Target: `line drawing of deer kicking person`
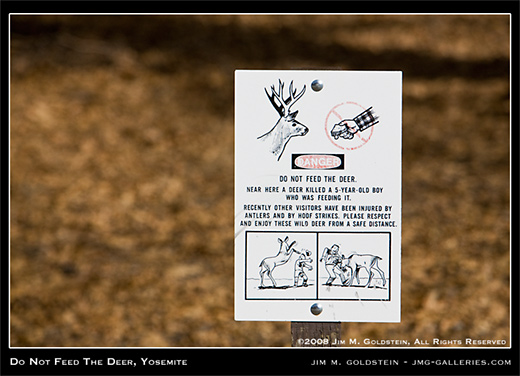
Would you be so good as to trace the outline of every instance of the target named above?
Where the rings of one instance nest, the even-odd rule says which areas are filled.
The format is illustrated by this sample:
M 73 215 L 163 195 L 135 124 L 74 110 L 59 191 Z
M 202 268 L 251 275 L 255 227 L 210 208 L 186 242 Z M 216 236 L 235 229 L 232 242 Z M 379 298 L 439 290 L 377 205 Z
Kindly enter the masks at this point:
M 365 268 L 369 275 L 368 283 L 363 287 L 369 287 L 375 273 L 372 271 L 375 270 L 379 273 L 381 277 L 383 282 L 383 286 L 387 285 L 384 273 L 378 265 L 378 261 L 383 259 L 381 257 L 368 254 L 352 254 L 346 258 L 343 262 L 344 267 L 351 269 L 351 274 L 347 286 L 351 286 L 355 276 L 358 286 L 360 283 L 359 276 L 359 272 L 361 268 Z
M 262 260 L 259 266 L 260 270 L 261 283 L 260 287 L 265 289 L 264 280 L 265 273 L 272 281 L 273 287 L 277 287 L 276 282 L 272 274 L 273 270 L 278 266 L 283 265 L 288 262 L 294 252 L 300 254 L 302 253 L 293 248 L 296 242 L 288 243 L 289 238 L 287 235 L 284 240 L 278 238 L 278 242 L 280 243 L 280 248 L 278 254 L 275 256 L 267 257 Z
M 297 90 L 293 88 L 293 81 L 291 81 L 289 89 L 289 98 L 283 99 L 283 92 L 284 84 L 279 79 L 279 89 L 277 93 L 273 84 L 271 87 L 271 95 L 264 89 L 272 105 L 279 115 L 279 119 L 270 131 L 257 138 L 265 142 L 269 145 L 269 151 L 277 157 L 279 161 L 287 144 L 293 136 L 305 136 L 309 130 L 306 126 L 299 122 L 295 119 L 299 111 L 290 112 L 291 107 L 302 97 L 306 89 L 305 84 L 299 94 L 296 94 Z
M 344 284 L 347 282 L 347 278 L 345 276 L 344 271 L 341 267 L 344 256 L 339 254 L 339 245 L 335 244 L 330 248 L 325 248 L 321 258 L 320 262 L 325 261 L 325 267 L 329 275 L 329 277 L 325 284 L 326 285 L 330 286 L 335 279 L 339 276 L 342 284 Z
M 311 264 L 313 260 L 310 257 L 312 253 L 308 250 L 302 250 L 300 257 L 296 260 L 294 268 L 294 287 L 298 287 L 300 278 L 302 279 L 302 286 L 307 288 L 308 284 L 308 277 L 305 272 L 305 269 L 308 269 L 310 272 L 313 269 Z

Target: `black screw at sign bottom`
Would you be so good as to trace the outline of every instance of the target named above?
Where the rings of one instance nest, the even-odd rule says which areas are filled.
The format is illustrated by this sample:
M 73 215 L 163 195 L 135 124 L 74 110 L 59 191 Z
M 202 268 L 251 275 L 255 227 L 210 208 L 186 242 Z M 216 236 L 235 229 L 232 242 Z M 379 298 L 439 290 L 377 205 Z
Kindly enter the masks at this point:
M 312 314 L 316 315 L 316 316 L 321 314 L 323 310 L 323 309 L 322 305 L 318 303 L 314 303 L 311 307 L 310 309 L 312 313 Z

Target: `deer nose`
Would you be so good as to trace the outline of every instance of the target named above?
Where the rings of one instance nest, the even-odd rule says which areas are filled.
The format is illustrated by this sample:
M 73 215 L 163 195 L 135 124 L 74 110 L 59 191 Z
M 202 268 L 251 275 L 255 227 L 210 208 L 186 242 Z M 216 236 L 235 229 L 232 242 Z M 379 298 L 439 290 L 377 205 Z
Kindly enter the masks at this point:
M 302 136 L 304 136 L 308 133 L 309 129 L 306 127 L 304 127 L 302 132 Z

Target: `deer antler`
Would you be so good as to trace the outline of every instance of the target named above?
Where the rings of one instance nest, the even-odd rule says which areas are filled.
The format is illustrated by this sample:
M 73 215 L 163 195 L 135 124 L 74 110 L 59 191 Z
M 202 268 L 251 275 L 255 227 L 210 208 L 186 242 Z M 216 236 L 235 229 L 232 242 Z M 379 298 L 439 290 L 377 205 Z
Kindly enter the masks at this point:
M 292 105 L 302 97 L 305 92 L 306 88 L 306 86 L 304 85 L 302 90 L 298 95 L 294 96 L 296 94 L 297 90 L 295 88 L 293 92 L 293 82 L 292 80 L 289 89 L 290 97 L 286 102 L 285 101 L 286 105 L 290 104 L 287 108 L 287 112 L 288 114 Z
M 285 116 L 285 109 L 286 107 L 282 97 L 283 93 L 283 88 L 284 84 L 279 79 L 279 92 L 278 94 L 275 90 L 274 85 L 271 85 L 271 93 L 273 94 L 269 95 L 269 94 L 265 88 L 264 89 L 265 92 L 273 106 L 281 117 Z M 278 102 L 274 99 L 277 98 Z
M 264 87 L 264 89 L 270 101 L 274 107 L 281 117 L 288 115 L 292 106 L 298 100 L 302 97 L 306 89 L 305 84 L 301 92 L 296 95 L 297 90 L 295 88 L 293 91 L 293 82 L 292 80 L 289 89 L 289 98 L 283 100 L 283 90 L 284 84 L 279 79 L 279 89 L 278 94 L 275 90 L 274 85 L 271 86 L 271 96 L 267 91 Z

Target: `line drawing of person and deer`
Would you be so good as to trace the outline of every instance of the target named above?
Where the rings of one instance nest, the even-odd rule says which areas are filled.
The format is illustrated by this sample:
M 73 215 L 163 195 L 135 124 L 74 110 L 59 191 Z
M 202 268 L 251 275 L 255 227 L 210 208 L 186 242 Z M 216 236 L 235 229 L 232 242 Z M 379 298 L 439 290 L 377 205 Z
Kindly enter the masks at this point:
M 287 235 L 284 239 L 278 238 L 279 245 L 280 247 L 278 253 L 274 256 L 265 257 L 259 264 L 260 284 L 259 289 L 269 288 L 264 284 L 264 278 L 267 274 L 273 285 L 270 288 L 286 288 L 290 286 L 279 286 L 272 274 L 275 269 L 288 263 L 294 253 L 299 254 L 300 255 L 294 264 L 294 287 L 307 287 L 309 278 L 306 274 L 306 270 L 312 270 L 312 260 L 310 257 L 312 253 L 309 250 L 303 249 L 300 252 L 293 247 L 297 244 L 296 240 L 289 243 L 289 238 Z M 302 285 L 299 284 L 300 278 L 303 282 Z
M 341 284 L 336 286 L 346 287 L 383 288 L 386 286 L 387 280 L 384 272 L 380 267 L 378 263 L 383 260 L 380 256 L 369 254 L 362 254 L 352 253 L 347 257 L 339 252 L 339 246 L 336 243 L 329 248 L 325 247 L 321 257 L 319 261 L 325 263 L 325 268 L 329 276 L 328 280 L 323 284 L 327 286 L 332 286 L 334 281 L 339 277 Z M 308 287 L 308 277 L 306 273 L 306 269 L 309 271 L 313 270 L 312 264 L 311 251 L 304 249 L 300 251 L 295 249 L 296 241 L 289 242 L 289 235 L 283 239 L 278 237 L 279 249 L 276 255 L 263 258 L 259 264 L 260 285 L 259 289 L 274 288 L 288 288 L 292 286 L 279 286 L 273 274 L 275 269 L 288 263 L 294 253 L 300 255 L 294 264 L 294 283 L 293 287 Z M 364 268 L 368 276 L 368 280 L 365 285 L 361 285 L 360 276 L 360 272 Z M 376 273 L 378 273 L 382 283 L 382 287 L 371 285 Z M 272 281 L 270 286 L 265 286 L 265 275 Z M 352 284 L 356 278 L 357 285 Z M 304 281 L 300 286 L 299 280 Z
M 347 257 L 339 252 L 339 246 L 336 243 L 329 248 L 325 246 L 320 262 L 325 262 L 325 268 L 329 274 L 329 278 L 324 285 L 331 286 L 338 276 L 342 286 L 351 287 L 363 287 L 367 288 L 376 287 L 371 285 L 372 280 L 375 275 L 374 271 L 378 273 L 381 278 L 383 288 L 387 281 L 383 270 L 379 267 L 378 262 L 382 260 L 380 256 L 369 254 L 362 254 L 352 253 Z M 368 281 L 364 286 L 360 286 L 360 278 L 359 276 L 361 269 L 365 269 L 368 274 Z M 354 278 L 356 278 L 357 286 L 353 285 Z M 348 272 L 350 275 L 348 279 L 344 274 Z
M 273 84 L 271 87 L 270 95 L 266 88 L 263 88 L 272 105 L 279 115 L 279 119 L 269 131 L 257 138 L 268 145 L 268 149 L 279 161 L 288 143 L 293 137 L 304 136 L 309 132 L 309 128 L 295 119 L 299 112 L 298 110 L 291 112 L 291 108 L 304 94 L 306 90 L 305 84 L 301 90 L 297 95 L 297 89 L 293 89 L 293 81 L 291 81 L 289 88 L 289 97 L 284 98 L 284 83 L 279 79 L 279 87 L 277 92 Z

